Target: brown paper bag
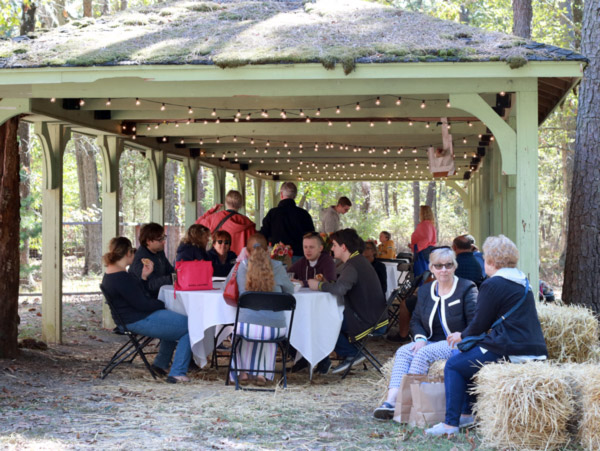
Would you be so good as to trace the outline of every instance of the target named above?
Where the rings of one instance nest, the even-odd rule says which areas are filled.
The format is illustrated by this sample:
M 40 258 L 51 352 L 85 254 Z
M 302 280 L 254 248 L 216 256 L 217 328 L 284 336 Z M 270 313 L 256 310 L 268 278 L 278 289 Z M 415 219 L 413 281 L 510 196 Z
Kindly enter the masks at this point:
M 425 374 L 420 375 L 416 374 L 405 374 L 402 379 L 396 401 L 395 410 L 393 420 L 400 423 L 408 423 L 413 402 L 410 385 L 415 382 L 427 381 L 430 378 Z
M 410 387 L 413 403 L 410 413 L 408 424 L 413 427 L 426 427 L 444 421 L 446 408 L 445 397 L 445 390 L 443 382 L 425 382 L 415 382 L 411 383 Z

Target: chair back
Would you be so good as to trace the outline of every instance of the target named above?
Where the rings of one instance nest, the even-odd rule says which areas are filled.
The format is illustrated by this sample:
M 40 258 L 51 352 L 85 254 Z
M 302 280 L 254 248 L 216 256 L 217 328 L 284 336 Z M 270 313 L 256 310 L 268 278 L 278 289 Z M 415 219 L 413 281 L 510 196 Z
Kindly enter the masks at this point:
M 239 308 L 245 308 L 255 310 L 263 310 L 276 312 L 283 311 L 291 311 L 295 310 L 296 304 L 296 300 L 293 295 L 288 293 L 272 292 L 262 292 L 248 291 L 241 294 L 239 298 L 238 305 Z
M 103 295 L 108 305 L 111 312 L 111 315 L 117 327 L 123 331 L 127 331 L 127 328 L 122 318 L 114 306 L 112 299 L 106 288 L 100 283 L 100 288 Z

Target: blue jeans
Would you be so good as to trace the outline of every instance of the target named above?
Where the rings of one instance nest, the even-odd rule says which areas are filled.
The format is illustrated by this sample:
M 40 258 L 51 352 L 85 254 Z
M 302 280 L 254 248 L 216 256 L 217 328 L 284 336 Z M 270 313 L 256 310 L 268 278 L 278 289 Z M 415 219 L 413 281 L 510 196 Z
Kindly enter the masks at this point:
M 354 357 L 357 353 L 357 349 L 349 342 L 347 334 L 348 334 L 348 330 L 347 325 L 345 317 L 342 322 L 340 333 L 336 344 L 334 350 L 338 356 L 345 358 L 350 357 Z
M 503 357 L 490 351 L 483 353 L 478 345 L 464 353 L 460 353 L 453 356 L 447 361 L 444 372 L 445 389 L 446 399 L 446 407 L 445 424 L 458 427 L 461 413 L 467 414 L 471 414 L 471 409 L 475 399 L 474 395 L 467 392 L 473 382 L 473 377 L 479 370 L 483 364 L 498 361 Z
M 158 367 L 166 370 L 169 366 L 175 350 L 175 355 L 170 369 L 169 376 L 181 376 L 186 374 L 191 357 L 191 346 L 188 331 L 188 317 L 168 310 L 158 310 L 143 319 L 133 323 L 127 324 L 127 328 L 132 332 L 150 337 L 159 338 L 161 341 L 159 351 L 155 359 L 153 364 Z

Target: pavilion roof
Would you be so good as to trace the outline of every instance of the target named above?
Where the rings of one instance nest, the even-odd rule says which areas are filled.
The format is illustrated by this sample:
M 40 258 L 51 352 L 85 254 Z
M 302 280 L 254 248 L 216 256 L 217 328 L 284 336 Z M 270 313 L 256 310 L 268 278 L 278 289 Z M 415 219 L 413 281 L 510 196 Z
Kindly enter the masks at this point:
M 450 21 L 440 20 L 422 13 L 405 11 L 394 7 L 357 0 L 277 1 L 220 0 L 216 1 L 179 0 L 121 12 L 111 16 L 74 20 L 63 26 L 50 31 L 0 42 L 0 68 L 109 66 L 118 65 L 216 65 L 220 67 L 281 63 L 320 63 L 329 69 L 340 63 L 346 73 L 351 72 L 357 63 L 442 62 L 504 61 L 514 68 L 525 65 L 529 61 L 545 61 L 586 60 L 583 56 L 571 51 L 505 34 L 481 29 Z

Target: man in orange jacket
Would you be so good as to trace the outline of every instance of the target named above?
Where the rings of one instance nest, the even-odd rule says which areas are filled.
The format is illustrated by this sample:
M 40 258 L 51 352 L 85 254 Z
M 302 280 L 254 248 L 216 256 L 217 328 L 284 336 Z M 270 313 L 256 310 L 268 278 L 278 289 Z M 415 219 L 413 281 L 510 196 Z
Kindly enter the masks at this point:
M 230 190 L 226 196 L 225 203 L 226 209 L 222 210 L 223 204 L 217 204 L 196 221 L 197 224 L 203 225 L 209 228 L 212 236 L 217 231 L 222 230 L 226 231 L 232 236 L 232 241 L 230 249 L 238 255 L 246 245 L 247 239 L 251 236 L 256 233 L 255 223 L 246 216 L 237 212 L 243 206 L 243 197 L 238 191 Z

